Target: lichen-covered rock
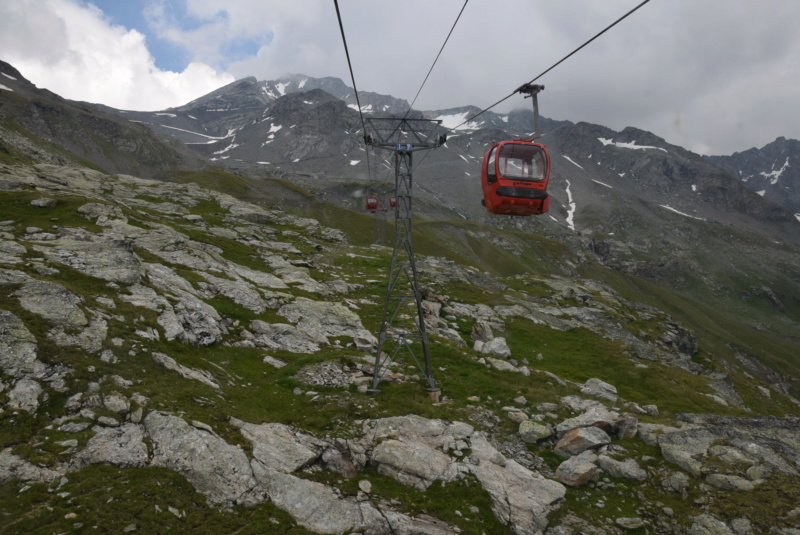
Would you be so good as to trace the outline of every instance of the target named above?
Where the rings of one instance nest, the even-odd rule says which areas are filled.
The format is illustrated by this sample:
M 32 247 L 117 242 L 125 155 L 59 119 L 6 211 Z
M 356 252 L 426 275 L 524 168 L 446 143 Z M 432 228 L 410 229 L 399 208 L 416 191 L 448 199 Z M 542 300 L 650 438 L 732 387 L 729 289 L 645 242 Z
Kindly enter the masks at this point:
M 533 444 L 550 437 L 553 435 L 553 431 L 547 426 L 539 423 L 533 420 L 526 420 L 521 422 L 518 431 L 520 436 L 526 443 Z

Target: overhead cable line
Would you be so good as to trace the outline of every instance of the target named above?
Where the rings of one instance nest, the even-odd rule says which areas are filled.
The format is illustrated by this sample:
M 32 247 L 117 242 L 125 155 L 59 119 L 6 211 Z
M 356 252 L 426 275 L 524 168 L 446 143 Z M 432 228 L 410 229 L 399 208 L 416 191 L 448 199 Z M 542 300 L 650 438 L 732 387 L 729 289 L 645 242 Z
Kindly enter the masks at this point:
M 424 86 L 443 51 L 459 20 L 469 0 L 465 0 L 464 4 L 461 9 L 447 36 L 434 61 L 420 87 L 403 119 L 407 118 Z
M 361 107 L 357 88 L 354 75 L 344 30 L 339 8 L 338 0 L 334 0 L 335 7 L 342 38 L 352 82 L 359 114 L 362 126 L 364 139 L 366 139 L 367 133 L 363 113 Z M 365 149 L 367 157 L 368 178 L 371 189 L 372 185 L 371 170 L 369 155 L 369 150 Z
M 473 116 L 447 131 L 449 133 L 468 123 L 484 113 L 512 97 L 524 87 L 531 84 L 555 68 L 615 26 L 629 16 L 649 2 L 651 0 L 645 0 L 638 5 L 619 18 L 597 34 L 544 71 L 529 82 L 520 86 L 510 94 L 486 108 L 482 110 Z

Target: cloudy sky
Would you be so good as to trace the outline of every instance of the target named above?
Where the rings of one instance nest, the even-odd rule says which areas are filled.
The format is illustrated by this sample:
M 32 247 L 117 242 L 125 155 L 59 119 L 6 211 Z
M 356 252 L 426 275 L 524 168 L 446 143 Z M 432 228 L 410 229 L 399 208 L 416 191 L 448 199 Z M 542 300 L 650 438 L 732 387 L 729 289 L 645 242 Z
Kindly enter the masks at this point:
M 618 130 L 630 125 L 650 131 L 670 142 L 704 154 L 725 154 L 765 145 L 779 136 L 800 139 L 800 3 L 792 0 L 654 0 L 538 81 L 547 87 L 540 97 L 541 114 L 551 118 L 597 123 Z M 180 105 L 245 75 L 268 81 L 289 73 L 350 79 L 333 0 L 1 0 L 0 5 L 0 59 L 11 63 L 28 79 L 67 98 L 106 104 L 120 109 L 157 110 Z M 642 1 L 638 0 L 470 0 L 416 103 L 416 109 L 443 109 L 466 105 L 488 107 L 535 77 Z M 358 90 L 389 94 L 412 101 L 461 9 L 464 0 L 339 0 Z M 515 95 L 493 111 L 530 106 L 529 101 Z

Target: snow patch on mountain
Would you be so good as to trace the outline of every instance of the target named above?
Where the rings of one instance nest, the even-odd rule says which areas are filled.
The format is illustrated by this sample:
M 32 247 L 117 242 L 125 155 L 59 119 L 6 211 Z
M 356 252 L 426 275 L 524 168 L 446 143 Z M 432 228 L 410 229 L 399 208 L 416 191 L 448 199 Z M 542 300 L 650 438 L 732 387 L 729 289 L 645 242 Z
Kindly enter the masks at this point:
M 597 139 L 605 146 L 609 145 L 613 145 L 620 148 L 625 148 L 637 150 L 651 149 L 655 149 L 663 151 L 668 152 L 666 149 L 659 147 L 654 146 L 636 145 L 636 141 L 630 142 L 614 142 L 613 139 L 609 139 L 600 137 Z
M 465 124 L 464 122 L 469 114 L 469 112 L 464 112 L 460 113 L 447 115 L 440 115 L 435 119 L 442 121 L 442 126 L 451 130 L 474 130 L 482 127 L 483 123 L 479 121 L 471 121 Z
M 766 178 L 770 179 L 770 184 L 775 185 L 778 181 L 783 173 L 789 166 L 789 157 L 787 157 L 784 163 L 780 169 L 775 170 L 775 166 L 773 163 L 772 170 L 768 173 L 762 172 L 759 174 Z
M 582 169 L 584 169 L 583 167 L 571 159 L 569 156 L 565 155 L 563 157 L 576 166 Z
M 698 220 L 703 221 L 706 219 L 704 218 L 698 217 L 687 214 L 678 210 L 667 205 L 660 205 L 661 207 L 676 213 L 683 216 Z
M 570 229 L 574 231 L 575 230 L 574 217 L 576 209 L 576 203 L 573 199 L 570 187 L 570 182 L 566 179 L 566 192 L 568 200 L 568 216 L 567 214 L 566 222 Z

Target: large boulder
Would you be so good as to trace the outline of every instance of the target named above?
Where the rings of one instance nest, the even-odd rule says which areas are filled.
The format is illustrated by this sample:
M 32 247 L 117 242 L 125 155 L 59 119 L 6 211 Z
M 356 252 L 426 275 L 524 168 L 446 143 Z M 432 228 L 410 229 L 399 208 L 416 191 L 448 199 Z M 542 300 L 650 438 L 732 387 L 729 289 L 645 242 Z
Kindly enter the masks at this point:
M 596 481 L 599 477 L 599 470 L 595 463 L 597 456 L 590 452 L 586 452 L 570 458 L 561 463 L 556 471 L 556 477 L 562 483 L 574 487 L 582 486 L 592 481 Z
M 467 467 L 490 495 L 493 503 L 492 511 L 504 523 L 510 525 L 517 535 L 533 535 L 542 533 L 547 525 L 547 515 L 566 494 L 566 488 L 560 483 L 547 479 L 536 473 L 532 472 L 515 461 L 506 458 L 490 444 L 482 434 L 474 433 L 470 440 L 472 450 Z
M 434 449 L 422 442 L 408 439 L 403 441 L 390 439 L 380 443 L 372 452 L 371 460 L 379 473 L 393 478 L 404 484 L 425 491 L 435 480 L 450 481 L 459 476 L 459 470 L 448 455 Z
M 94 427 L 95 434 L 87 443 L 85 448 L 73 457 L 70 463 L 70 468 L 76 470 L 92 464 L 110 464 L 124 468 L 145 466 L 148 461 L 148 450 L 144 440 L 144 433 L 141 426 L 131 423 L 126 423 L 118 427 L 102 427 L 98 426 Z
M 600 427 L 588 426 L 574 429 L 568 432 L 559 440 L 554 447 L 554 451 L 561 456 L 572 456 L 577 455 L 587 450 L 594 450 L 611 443 L 611 438 Z
M 144 418 L 144 425 L 153 442 L 152 465 L 166 468 L 182 474 L 197 491 L 205 495 L 211 504 L 226 504 L 241 503 L 245 505 L 257 503 L 258 499 L 250 494 L 256 483 L 248 458 L 242 450 L 227 443 L 221 438 L 205 429 L 199 429 L 190 425 L 181 418 L 157 411 L 153 411 Z
M 278 423 L 269 423 L 257 425 L 240 421 L 232 418 L 231 422 L 239 428 L 242 434 L 252 445 L 253 458 L 262 463 L 265 467 L 285 473 L 290 473 L 298 470 L 314 462 L 320 455 L 324 448 L 324 444 L 320 441 L 309 435 L 295 431 L 287 425 Z
M 374 347 L 378 344 L 374 336 L 364 328 L 358 315 L 345 305 L 323 301 L 316 301 L 305 298 L 298 298 L 293 303 L 285 305 L 278 310 L 278 314 L 287 318 L 290 322 L 295 323 L 298 330 L 306 334 L 313 339 L 319 339 L 323 337 L 350 337 L 361 345 L 367 343 L 370 347 Z

